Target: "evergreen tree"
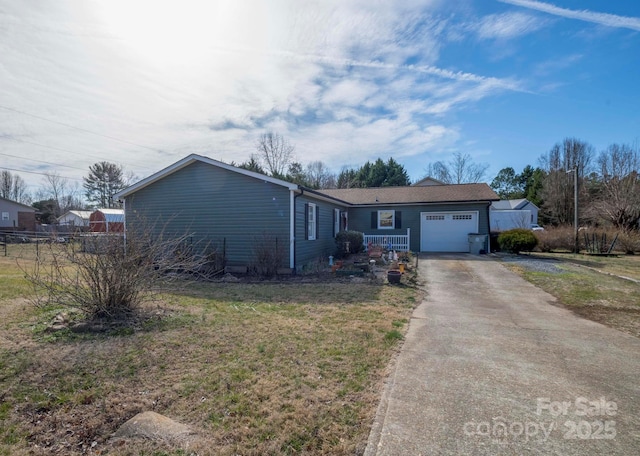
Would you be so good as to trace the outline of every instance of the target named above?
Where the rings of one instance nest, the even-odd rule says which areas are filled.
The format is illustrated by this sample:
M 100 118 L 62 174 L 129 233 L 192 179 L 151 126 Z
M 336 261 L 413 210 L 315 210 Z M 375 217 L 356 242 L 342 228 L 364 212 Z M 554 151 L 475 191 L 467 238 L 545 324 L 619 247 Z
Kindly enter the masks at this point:
M 119 203 L 113 200 L 113 195 L 124 188 L 126 186 L 123 174 L 123 169 L 119 165 L 103 161 L 94 164 L 89 167 L 89 175 L 83 178 L 85 183 L 83 185 L 86 190 L 86 196 L 88 201 L 96 204 L 101 208 L 115 208 L 120 207 Z

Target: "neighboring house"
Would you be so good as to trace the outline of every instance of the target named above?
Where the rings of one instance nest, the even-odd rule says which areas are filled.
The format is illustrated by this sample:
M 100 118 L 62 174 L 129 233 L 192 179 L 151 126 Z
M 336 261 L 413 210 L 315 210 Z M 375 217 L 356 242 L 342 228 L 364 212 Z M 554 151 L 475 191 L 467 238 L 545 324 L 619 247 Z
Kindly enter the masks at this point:
M 412 184 L 414 186 L 424 186 L 443 185 L 447 185 L 446 183 L 431 177 L 428 176 Z
M 124 232 L 125 213 L 123 209 L 98 209 L 90 214 L 89 223 L 90 232 L 113 233 L 120 233 Z
M 7 199 L 0 197 L 0 230 L 5 231 L 10 231 L 14 230 L 23 231 L 36 231 L 36 219 L 35 217 L 36 209 L 32 207 Z
M 243 268 L 254 263 L 256 247 L 262 242 L 272 242 L 276 239 L 283 258 L 282 267 L 296 271 L 318 260 L 325 260 L 336 251 L 335 236 L 342 229 L 356 230 L 383 239 L 407 235 L 409 248 L 414 251 L 440 251 L 469 252 L 468 233 L 489 234 L 489 205 L 500 198 L 485 184 L 443 185 L 357 189 L 313 190 L 285 181 L 229 165 L 203 156 L 193 154 L 116 194 L 115 198 L 123 201 L 128 229 L 147 224 L 164 233 L 190 234 L 194 242 L 201 241 L 210 242 L 225 253 L 226 264 L 233 268 Z
M 514 199 L 510 200 L 502 200 L 493 202 L 491 206 L 491 231 L 501 231 L 516 227 L 522 227 L 529 228 L 532 226 L 537 225 L 539 208 L 533 203 L 525 199 Z M 518 226 L 511 226 L 507 227 L 509 221 Z
M 71 210 L 66 213 L 58 218 L 58 223 L 59 225 L 75 227 L 89 227 L 91 211 L 87 211 Z

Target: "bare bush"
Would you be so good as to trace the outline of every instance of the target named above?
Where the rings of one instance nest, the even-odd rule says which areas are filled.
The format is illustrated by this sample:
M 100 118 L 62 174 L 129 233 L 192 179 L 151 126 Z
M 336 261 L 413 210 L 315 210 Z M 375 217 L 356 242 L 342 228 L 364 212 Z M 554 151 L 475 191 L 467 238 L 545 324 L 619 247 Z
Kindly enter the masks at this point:
M 254 258 L 253 271 L 259 275 L 265 277 L 272 277 L 276 275 L 279 268 L 282 267 L 285 257 L 285 250 L 282 241 L 275 236 L 266 232 L 261 235 L 254 238 L 253 252 Z
M 52 251 L 39 254 L 32 269 L 22 268 L 34 287 L 36 304 L 61 304 L 79 309 L 88 320 L 119 320 L 131 318 L 140 310 L 142 304 L 157 298 L 157 294 L 187 284 L 186 279 L 193 279 L 210 272 L 212 267 L 211 260 L 213 252 L 205 246 L 194 244 L 189 235 L 175 236 L 151 235 L 151 231 L 129 231 L 126 237 L 109 235 L 84 238 L 83 243 L 51 244 L 46 247 Z
M 640 232 L 636 230 L 627 230 L 619 233 L 616 244 L 615 249 L 623 252 L 627 254 L 635 254 L 636 252 L 640 252 Z
M 575 232 L 573 227 L 569 226 L 561 226 L 557 227 L 550 227 L 542 231 L 535 231 L 534 233 L 538 240 L 538 249 L 543 252 L 562 251 L 573 251 L 575 244 Z

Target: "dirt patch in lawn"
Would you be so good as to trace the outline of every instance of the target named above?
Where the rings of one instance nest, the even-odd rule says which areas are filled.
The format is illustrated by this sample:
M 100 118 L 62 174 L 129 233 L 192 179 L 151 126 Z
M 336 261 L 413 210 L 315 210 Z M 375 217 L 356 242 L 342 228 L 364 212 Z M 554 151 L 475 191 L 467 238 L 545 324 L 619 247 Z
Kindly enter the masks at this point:
M 613 308 L 605 306 L 588 306 L 572 309 L 575 313 L 583 317 L 617 329 L 632 335 L 636 337 L 640 337 L 640 309 L 620 308 Z

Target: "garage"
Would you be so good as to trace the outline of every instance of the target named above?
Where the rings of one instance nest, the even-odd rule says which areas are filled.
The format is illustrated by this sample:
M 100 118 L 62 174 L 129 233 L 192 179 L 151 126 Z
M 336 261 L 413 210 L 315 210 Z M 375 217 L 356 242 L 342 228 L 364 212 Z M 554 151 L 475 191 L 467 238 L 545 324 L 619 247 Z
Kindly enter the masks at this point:
M 420 220 L 421 242 L 421 251 L 430 252 L 469 252 L 469 248 L 468 233 L 478 233 L 478 212 L 474 211 L 463 212 L 459 211 L 454 211 L 450 212 L 422 212 Z

